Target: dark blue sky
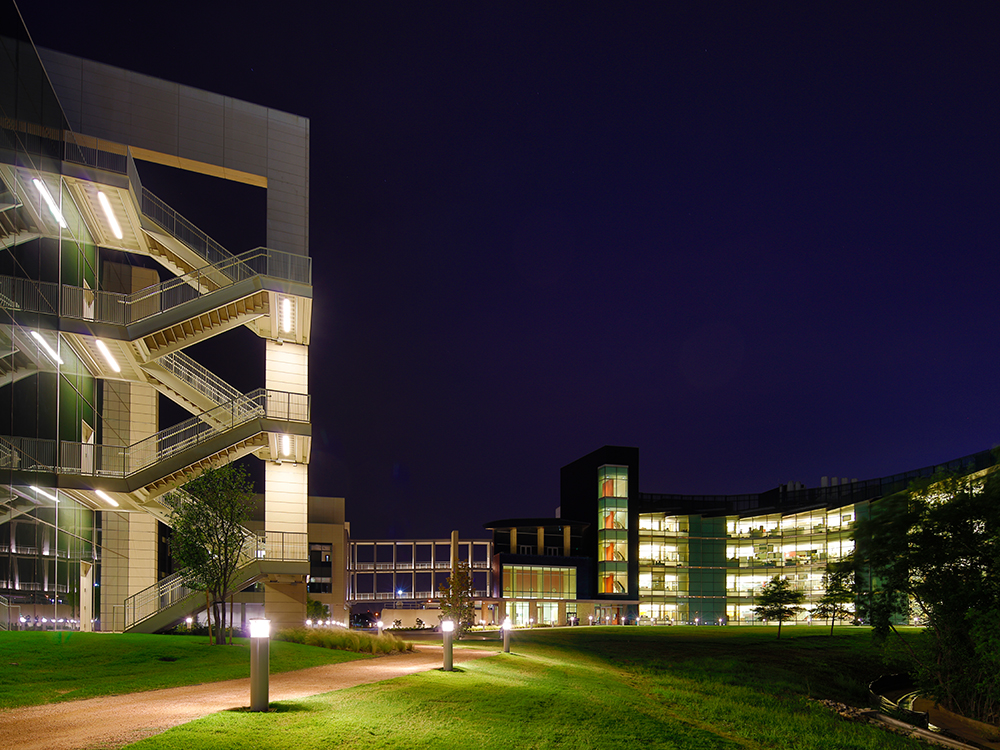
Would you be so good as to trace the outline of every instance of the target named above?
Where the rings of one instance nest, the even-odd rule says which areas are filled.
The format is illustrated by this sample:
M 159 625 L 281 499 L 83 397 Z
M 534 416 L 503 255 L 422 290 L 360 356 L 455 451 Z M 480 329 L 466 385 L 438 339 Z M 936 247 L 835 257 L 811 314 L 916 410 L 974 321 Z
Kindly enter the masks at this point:
M 736 4 L 609 3 L 438 5 L 357 3 L 311 11 L 268 3 L 240 3 L 221 10 L 186 1 L 140 11 L 135 3 L 105 2 L 100 10 L 20 2 L 36 43 L 308 116 L 312 126 L 311 237 L 316 299 L 311 355 L 314 414 L 311 492 L 345 496 L 355 538 L 480 534 L 484 520 L 551 513 L 558 502 L 558 467 L 606 443 L 640 446 L 644 492 L 753 493 L 793 479 L 815 487 L 822 475 L 871 478 L 952 459 L 999 443 L 997 260 L 1000 186 L 1000 6 L 993 4 L 769 4 L 767 11 Z M 170 201 L 237 253 L 260 242 L 203 194 Z

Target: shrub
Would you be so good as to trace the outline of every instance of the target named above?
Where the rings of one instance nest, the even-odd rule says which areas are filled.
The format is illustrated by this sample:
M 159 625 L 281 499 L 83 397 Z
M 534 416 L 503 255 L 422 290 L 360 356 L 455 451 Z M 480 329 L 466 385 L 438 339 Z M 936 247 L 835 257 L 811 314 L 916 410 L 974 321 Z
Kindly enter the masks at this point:
M 380 636 L 367 633 L 350 631 L 342 628 L 293 628 L 278 630 L 273 639 L 332 649 L 374 654 L 409 651 L 413 646 L 386 632 Z

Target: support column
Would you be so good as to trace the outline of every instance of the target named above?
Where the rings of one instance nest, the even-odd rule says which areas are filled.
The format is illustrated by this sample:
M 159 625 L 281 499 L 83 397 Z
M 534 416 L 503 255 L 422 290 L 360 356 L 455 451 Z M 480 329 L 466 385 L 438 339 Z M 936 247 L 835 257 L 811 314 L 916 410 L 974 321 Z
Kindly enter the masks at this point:
M 545 541 L 545 530 L 543 526 L 539 526 L 537 529 L 537 554 L 540 556 L 545 554 L 545 550 L 544 545 Z
M 93 600 L 94 602 L 93 591 L 94 567 L 93 563 L 81 560 L 80 565 L 80 610 L 79 614 L 80 620 L 80 632 L 93 632 Z
M 286 462 L 267 462 L 265 474 L 265 531 L 308 535 L 308 465 Z M 267 340 L 266 344 L 265 385 L 267 389 L 304 394 L 308 394 L 308 346 Z M 285 627 L 301 627 L 306 617 L 306 576 L 285 575 L 265 582 L 265 611 L 274 631 Z

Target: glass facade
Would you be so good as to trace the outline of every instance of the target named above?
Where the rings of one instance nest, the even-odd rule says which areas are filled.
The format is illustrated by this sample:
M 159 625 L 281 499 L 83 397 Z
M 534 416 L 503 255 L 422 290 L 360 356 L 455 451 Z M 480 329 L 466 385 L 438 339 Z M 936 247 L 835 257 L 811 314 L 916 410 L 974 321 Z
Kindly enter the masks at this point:
M 55 477 L 44 469 L 57 465 L 56 448 L 60 441 L 81 444 L 92 440 L 98 427 L 98 382 L 88 369 L 82 353 L 71 346 L 60 329 L 58 318 L 61 287 L 97 289 L 98 251 L 78 200 L 62 171 L 66 159 L 80 158 L 80 148 L 68 127 L 42 65 L 12 5 L 3 2 L 0 38 L 0 238 L 4 239 L 0 260 L 0 596 L 7 600 L 12 625 L 26 627 L 77 628 L 81 614 L 81 573 L 98 561 L 98 514 L 55 487 Z
M 606 465 L 598 469 L 598 508 L 597 531 L 598 553 L 598 594 L 623 594 L 628 592 L 629 529 L 628 516 L 628 467 Z
M 503 565 L 503 598 L 508 599 L 574 599 L 576 595 L 576 569 L 571 567 L 520 565 Z
M 664 513 L 639 514 L 639 558 L 640 616 L 655 622 L 756 623 L 754 598 L 764 584 L 775 575 L 786 576 L 805 596 L 805 610 L 797 618 L 803 621 L 809 620 L 808 609 L 817 603 L 823 592 L 822 579 L 828 563 L 840 559 L 854 551 L 849 529 L 855 521 L 855 505 L 834 509 L 823 508 L 790 515 L 772 514 L 742 517 L 735 516 L 703 517 L 695 515 L 671 516 Z

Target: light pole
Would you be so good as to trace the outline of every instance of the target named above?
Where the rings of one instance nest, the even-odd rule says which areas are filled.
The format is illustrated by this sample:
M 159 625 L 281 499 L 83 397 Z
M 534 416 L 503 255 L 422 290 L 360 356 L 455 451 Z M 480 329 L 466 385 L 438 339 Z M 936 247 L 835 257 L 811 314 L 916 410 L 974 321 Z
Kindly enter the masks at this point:
M 510 653 L 510 632 L 512 625 L 509 617 L 504 620 L 502 625 L 503 635 L 504 653 Z
M 269 639 L 270 621 L 266 619 L 251 619 L 249 623 L 251 644 L 251 711 L 260 712 L 266 712 L 268 708 L 269 680 Z
M 443 667 L 444 671 L 453 671 L 453 633 L 455 625 L 454 621 L 450 620 L 443 620 L 441 624 L 444 640 L 444 660 Z

